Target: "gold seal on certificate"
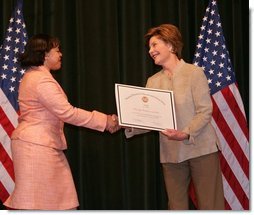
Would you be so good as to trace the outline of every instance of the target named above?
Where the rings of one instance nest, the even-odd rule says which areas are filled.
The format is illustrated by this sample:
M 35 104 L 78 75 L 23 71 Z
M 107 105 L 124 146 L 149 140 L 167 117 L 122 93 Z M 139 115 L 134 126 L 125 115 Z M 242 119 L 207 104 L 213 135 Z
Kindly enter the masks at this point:
M 115 93 L 119 123 L 119 125 L 127 127 L 132 127 L 145 129 L 152 130 L 156 130 L 161 131 L 167 128 L 170 129 L 177 129 L 175 113 L 174 96 L 172 91 L 156 89 L 147 88 L 134 86 L 121 84 L 115 84 Z

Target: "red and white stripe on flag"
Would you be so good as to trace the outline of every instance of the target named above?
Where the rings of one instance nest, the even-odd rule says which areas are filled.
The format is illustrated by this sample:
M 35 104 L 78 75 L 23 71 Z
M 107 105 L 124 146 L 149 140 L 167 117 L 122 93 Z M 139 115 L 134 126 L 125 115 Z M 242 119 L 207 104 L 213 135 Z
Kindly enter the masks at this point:
M 3 92 L 1 88 L 0 89 L 0 103 L 1 101 L 0 110 L 0 164 L 0 198 L 3 203 L 8 197 L 10 195 L 14 188 L 14 173 L 11 153 L 10 144 L 10 136 L 17 125 L 18 123 L 18 115 Z
M 244 110 L 241 98 L 236 84 L 232 84 L 222 90 L 212 95 L 213 107 L 213 116 L 212 123 L 220 140 L 222 148 L 221 158 L 221 165 L 223 176 L 223 183 L 225 195 L 226 207 L 227 209 L 238 210 L 249 210 L 249 204 L 250 193 L 249 188 L 249 133 Z

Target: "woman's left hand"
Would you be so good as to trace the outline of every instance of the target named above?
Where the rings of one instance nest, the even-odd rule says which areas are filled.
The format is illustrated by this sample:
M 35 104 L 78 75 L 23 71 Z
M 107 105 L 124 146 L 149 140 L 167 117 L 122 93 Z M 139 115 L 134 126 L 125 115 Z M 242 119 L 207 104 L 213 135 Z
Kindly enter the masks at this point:
M 187 133 L 180 131 L 172 129 L 166 129 L 162 131 L 161 132 L 161 133 L 167 136 L 169 140 L 174 140 L 181 141 L 189 138 L 189 135 Z

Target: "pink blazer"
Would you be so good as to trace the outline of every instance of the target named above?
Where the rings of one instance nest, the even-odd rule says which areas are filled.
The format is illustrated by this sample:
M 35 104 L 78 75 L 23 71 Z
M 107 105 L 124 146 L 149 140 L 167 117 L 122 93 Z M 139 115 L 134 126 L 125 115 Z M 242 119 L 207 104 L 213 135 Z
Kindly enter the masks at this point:
M 107 120 L 107 116 L 103 113 L 96 111 L 88 111 L 74 107 L 69 103 L 63 90 L 51 74 L 50 71 L 43 66 L 39 66 L 29 70 L 25 74 L 21 82 L 19 90 L 19 96 L 20 114 L 18 127 L 14 131 L 12 135 L 12 139 L 18 139 L 62 150 L 67 148 L 66 140 L 63 132 L 64 122 L 71 124 L 101 131 L 105 130 Z

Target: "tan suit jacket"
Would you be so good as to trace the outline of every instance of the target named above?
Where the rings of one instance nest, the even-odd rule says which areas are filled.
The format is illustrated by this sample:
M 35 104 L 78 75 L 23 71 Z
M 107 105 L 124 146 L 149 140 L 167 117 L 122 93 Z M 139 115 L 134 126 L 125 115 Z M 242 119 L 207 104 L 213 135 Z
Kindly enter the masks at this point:
M 210 122 L 212 113 L 212 104 L 206 77 L 202 69 L 191 64 L 187 64 L 182 59 L 173 72 L 173 77 L 169 78 L 163 71 L 159 71 L 148 79 L 146 87 L 159 89 L 170 90 L 174 92 L 175 105 L 177 125 L 177 129 L 185 132 L 190 135 L 190 140 L 178 141 L 169 140 L 166 136 L 160 133 L 160 157 L 161 163 L 168 163 L 166 162 L 178 163 L 193 158 L 218 151 L 219 144 L 218 139 Z M 136 134 L 144 133 L 144 130 L 134 129 L 130 130 L 126 129 L 125 132 L 126 136 L 130 137 Z
M 14 131 L 12 135 L 12 139 L 17 139 L 58 149 L 63 150 L 67 148 L 66 140 L 63 132 L 64 122 L 100 131 L 104 131 L 106 125 L 107 119 L 106 115 L 97 111 L 88 111 L 74 107 L 69 103 L 63 90 L 51 74 L 43 65 L 29 70 L 24 75 L 19 88 L 19 98 L 20 114 L 18 127 Z

